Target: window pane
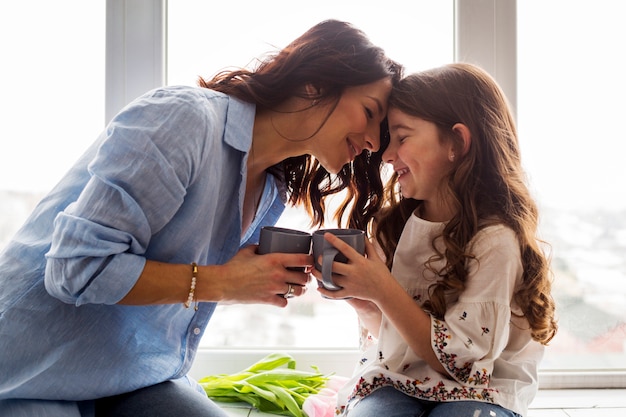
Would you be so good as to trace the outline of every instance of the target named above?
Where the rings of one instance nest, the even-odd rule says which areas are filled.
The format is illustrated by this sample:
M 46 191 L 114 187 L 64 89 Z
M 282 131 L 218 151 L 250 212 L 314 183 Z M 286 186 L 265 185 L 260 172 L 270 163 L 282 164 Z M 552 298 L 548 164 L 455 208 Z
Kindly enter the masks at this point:
M 552 245 L 556 295 L 560 320 L 560 331 L 548 350 L 543 365 L 545 369 L 586 370 L 610 368 L 626 370 L 626 204 L 624 158 L 626 136 L 621 125 L 626 113 L 626 83 L 623 73 L 622 54 L 626 32 L 622 19 L 626 10 L 626 3 L 618 0 L 576 1 L 567 0 L 531 1 L 518 1 L 518 120 L 524 159 L 543 212 L 542 230 L 544 238 Z
M 209 77 L 225 67 L 246 66 L 254 62 L 250 59 L 284 46 L 319 21 L 334 18 L 351 22 L 368 34 L 373 42 L 383 47 L 391 57 L 404 64 L 408 73 L 453 61 L 453 1 L 421 0 L 411 2 L 411 13 L 403 13 L 394 7 L 381 7 L 380 3 L 359 2 L 356 8 L 355 3 L 329 0 L 298 4 L 288 0 L 251 1 L 236 3 L 246 13 L 233 13 L 232 6 L 226 3 L 190 0 L 183 2 L 168 2 L 168 84 L 195 85 L 198 76 Z M 346 303 L 322 299 L 314 289 L 310 288 L 306 295 L 291 301 L 287 308 L 256 306 L 234 306 L 220 307 L 209 324 L 203 342 L 204 346 L 256 347 L 293 346 L 301 348 L 320 347 L 356 347 L 358 343 L 355 313 Z M 290 209 L 280 220 L 280 225 L 308 231 L 307 221 L 299 209 Z M 221 309 L 227 310 L 227 314 L 222 314 Z
M 51 189 L 78 157 L 97 136 L 104 125 L 104 77 L 105 1 L 67 0 L 60 2 L 46 0 L 6 1 L 0 8 L 0 48 L 3 63 L 0 67 L 3 109 L 0 113 L 2 132 L 0 159 L 0 247 L 4 246 L 22 223 L 43 194 Z

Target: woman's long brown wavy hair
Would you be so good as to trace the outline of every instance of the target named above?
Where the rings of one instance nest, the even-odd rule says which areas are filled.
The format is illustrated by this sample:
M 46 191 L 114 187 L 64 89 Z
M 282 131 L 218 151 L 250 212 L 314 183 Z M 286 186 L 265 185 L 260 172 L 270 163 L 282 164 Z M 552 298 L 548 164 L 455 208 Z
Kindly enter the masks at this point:
M 440 237 L 445 245 L 445 253 L 435 250 L 436 254 L 428 263 L 428 268 L 434 260 L 446 258 L 446 265 L 436 273 L 442 278 L 430 288 L 430 301 L 424 306 L 436 316 L 442 317 L 446 310 L 446 296 L 456 299 L 463 290 L 467 279 L 466 261 L 473 259 L 470 246 L 471 241 L 479 230 L 490 224 L 501 223 L 511 228 L 516 234 L 521 252 L 523 268 L 523 283 L 514 296 L 530 326 L 533 339 L 545 345 L 554 337 L 557 330 L 554 299 L 551 294 L 552 277 L 543 242 L 537 238 L 538 226 L 538 208 L 529 191 L 522 166 L 515 123 L 505 96 L 493 78 L 480 68 L 470 64 L 457 63 L 407 76 L 393 89 L 388 106 L 436 124 L 442 141 L 452 141 L 459 151 L 455 154 L 462 157 L 449 174 L 446 184 L 449 194 L 453 196 L 455 215 L 446 225 Z M 395 175 L 386 188 L 386 206 L 375 222 L 376 237 L 384 250 L 389 268 L 405 221 L 422 203 L 413 199 L 404 199 L 399 196 Z M 468 152 L 462 156 L 460 140 L 451 129 L 458 122 L 468 127 L 472 140 Z
M 291 97 L 303 95 L 304 86 L 311 84 L 323 93 L 313 99 L 331 104 L 332 113 L 345 88 L 367 84 L 390 77 L 394 85 L 401 77 L 403 69 L 401 65 L 389 59 L 381 48 L 372 44 L 364 33 L 347 22 L 328 20 L 316 25 L 283 49 L 261 61 L 255 70 L 240 69 L 221 72 L 208 81 L 200 77 L 198 82 L 200 86 L 222 92 L 248 102 L 255 103 L 258 109 L 273 109 Z M 378 152 L 361 154 L 351 164 L 347 164 L 336 176 L 332 176 L 310 155 L 289 158 L 271 168 L 269 172 L 284 180 L 289 203 L 294 204 L 302 203 L 312 217 L 312 225 L 324 224 L 325 198 L 345 189 L 346 197 L 335 215 L 335 219 L 341 224 L 345 221 L 348 226 L 365 230 L 373 216 L 381 208 L 383 185 L 380 177 L 381 155 L 388 142 L 388 129 L 385 121 L 381 126 L 381 148 Z M 350 210 L 346 222 L 343 214 Z

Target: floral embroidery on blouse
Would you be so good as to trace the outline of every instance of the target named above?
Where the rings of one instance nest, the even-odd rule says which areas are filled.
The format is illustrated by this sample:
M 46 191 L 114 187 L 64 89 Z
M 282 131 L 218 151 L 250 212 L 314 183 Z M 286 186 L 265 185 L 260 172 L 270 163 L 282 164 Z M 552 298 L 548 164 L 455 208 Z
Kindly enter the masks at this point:
M 498 390 L 486 388 L 479 389 L 472 387 L 457 387 L 450 389 L 446 387 L 443 381 L 432 387 L 428 388 L 421 387 L 431 379 L 427 377 L 423 381 L 406 379 L 405 381 L 395 380 L 381 373 L 370 382 L 361 378 L 351 394 L 351 398 L 361 398 L 370 394 L 377 389 L 386 386 L 390 386 L 408 395 L 423 399 L 439 401 L 460 400 L 479 400 L 489 402 L 494 402 L 493 394 Z
M 442 321 L 434 319 L 434 339 L 436 350 L 439 355 L 439 359 L 443 366 L 460 381 L 477 385 L 488 385 L 490 381 L 490 375 L 485 368 L 481 371 L 476 370 L 472 376 L 472 366 L 472 362 L 465 362 L 461 367 L 457 366 L 457 354 L 444 352 L 448 340 L 453 337 L 447 333 L 448 329 Z M 483 335 L 490 330 L 483 327 Z M 472 343 L 471 339 L 467 340 Z

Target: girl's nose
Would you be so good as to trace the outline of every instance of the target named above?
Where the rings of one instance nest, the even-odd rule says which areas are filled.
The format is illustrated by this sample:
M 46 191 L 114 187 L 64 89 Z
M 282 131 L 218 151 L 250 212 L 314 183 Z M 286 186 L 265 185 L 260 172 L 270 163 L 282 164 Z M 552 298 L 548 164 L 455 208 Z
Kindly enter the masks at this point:
M 396 157 L 396 151 L 395 146 L 391 140 L 389 144 L 383 153 L 382 155 L 382 159 L 383 161 L 388 163 L 392 163 L 395 161 Z

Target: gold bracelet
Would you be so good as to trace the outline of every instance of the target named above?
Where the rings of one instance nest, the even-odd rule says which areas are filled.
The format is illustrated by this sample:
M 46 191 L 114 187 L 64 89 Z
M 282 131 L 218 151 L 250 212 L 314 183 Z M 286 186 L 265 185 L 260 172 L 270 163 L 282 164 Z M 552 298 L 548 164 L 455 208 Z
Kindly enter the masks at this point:
M 187 301 L 184 304 L 185 308 L 189 308 L 191 304 L 195 301 L 194 306 L 194 310 L 197 311 L 198 309 L 198 304 L 196 300 L 195 299 L 195 292 L 197 277 L 198 268 L 196 263 L 194 262 L 191 264 L 192 268 L 192 278 L 189 292 Z

